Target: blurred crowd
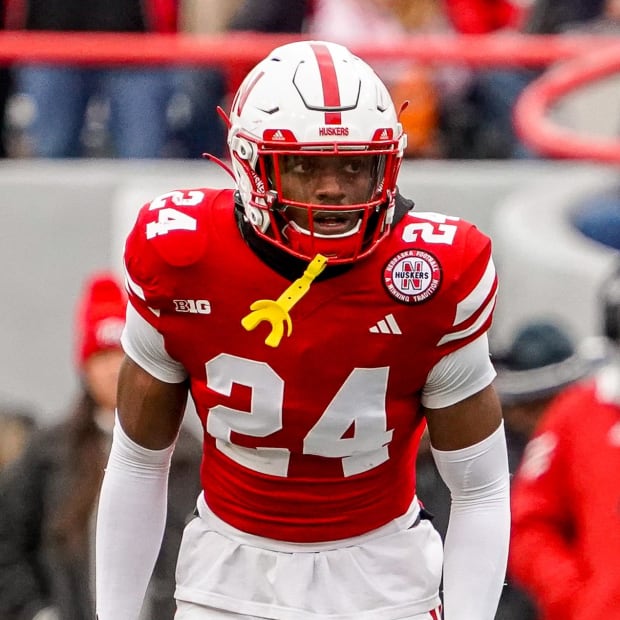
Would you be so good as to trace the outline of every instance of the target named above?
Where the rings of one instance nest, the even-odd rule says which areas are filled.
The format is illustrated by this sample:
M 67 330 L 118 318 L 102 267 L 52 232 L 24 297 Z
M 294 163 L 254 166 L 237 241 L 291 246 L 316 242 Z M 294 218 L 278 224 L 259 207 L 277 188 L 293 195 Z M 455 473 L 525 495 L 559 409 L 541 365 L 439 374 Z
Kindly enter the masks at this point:
M 122 359 L 120 337 L 125 321 L 125 291 L 115 275 L 102 270 L 88 277 L 76 306 L 74 325 L 75 370 L 81 387 L 59 423 L 45 425 L 40 415 L 9 405 L 0 410 L 0 617 L 4 620 L 85 620 L 94 617 L 94 527 L 98 494 L 112 438 L 118 376 Z M 142 620 L 172 620 L 176 608 L 173 597 L 176 557 L 183 529 L 193 509 L 200 487 L 197 472 L 202 453 L 200 440 L 185 427 L 181 432 L 172 462 L 165 540 L 153 576 Z
M 213 0 L 89 0 L 1 0 L 3 27 L 9 30 L 211 34 L 233 32 L 290 33 L 352 45 L 357 43 L 393 41 L 409 35 L 435 33 L 454 34 L 517 33 L 558 34 L 574 31 L 606 34 L 617 32 L 620 16 L 619 0 L 234 0 L 224 3 Z M 215 108 L 224 107 L 249 67 L 165 66 L 90 67 L 17 62 L 0 70 L 0 117 L 3 121 L 0 155 L 11 157 L 38 157 L 199 158 L 204 151 L 225 158 L 225 127 Z M 401 117 L 409 135 L 408 157 L 473 159 L 536 157 L 536 153 L 518 140 L 513 128 L 512 113 L 516 99 L 539 72 L 517 68 L 476 70 L 462 66 L 421 64 L 404 59 L 400 62 L 376 63 L 374 67 L 388 85 L 397 105 L 409 101 Z

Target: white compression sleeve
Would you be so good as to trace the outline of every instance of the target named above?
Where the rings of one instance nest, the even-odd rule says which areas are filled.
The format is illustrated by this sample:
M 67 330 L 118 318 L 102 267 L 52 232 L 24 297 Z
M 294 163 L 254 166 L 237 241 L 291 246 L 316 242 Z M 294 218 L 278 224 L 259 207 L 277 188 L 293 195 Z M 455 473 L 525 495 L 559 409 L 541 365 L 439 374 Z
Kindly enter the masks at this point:
M 444 553 L 444 598 L 445 620 L 493 620 L 504 583 L 508 553 L 510 528 L 509 475 L 505 434 L 502 423 L 494 433 L 475 445 L 457 451 L 441 451 L 431 448 L 438 470 L 451 492 L 452 502 Z
M 111 450 L 100 495 L 97 518 L 96 547 L 96 606 L 99 620 L 138 620 L 145 594 L 160 548 L 166 521 L 168 476 L 174 444 L 163 450 L 149 450 L 138 445 L 124 433 L 117 416 Z

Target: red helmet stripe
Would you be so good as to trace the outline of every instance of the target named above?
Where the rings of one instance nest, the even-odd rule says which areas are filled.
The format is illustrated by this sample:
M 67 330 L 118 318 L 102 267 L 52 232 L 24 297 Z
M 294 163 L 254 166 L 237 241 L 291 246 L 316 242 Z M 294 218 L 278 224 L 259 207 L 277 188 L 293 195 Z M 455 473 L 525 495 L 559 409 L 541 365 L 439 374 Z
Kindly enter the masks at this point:
M 334 62 L 326 45 L 312 44 L 312 48 L 317 59 L 323 89 L 324 105 L 327 107 L 340 107 L 340 97 L 337 77 Z M 341 112 L 325 112 L 325 124 L 341 124 Z

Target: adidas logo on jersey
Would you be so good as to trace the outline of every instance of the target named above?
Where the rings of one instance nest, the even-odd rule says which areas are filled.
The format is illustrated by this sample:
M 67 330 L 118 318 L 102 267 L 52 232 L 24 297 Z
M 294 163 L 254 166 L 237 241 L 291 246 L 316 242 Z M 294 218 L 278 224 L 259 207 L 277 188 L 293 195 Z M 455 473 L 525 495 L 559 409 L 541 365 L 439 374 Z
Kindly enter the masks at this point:
M 389 334 L 398 335 L 402 334 L 400 328 L 393 315 L 394 314 L 388 314 L 383 319 L 379 321 L 369 329 L 369 332 L 374 333 Z

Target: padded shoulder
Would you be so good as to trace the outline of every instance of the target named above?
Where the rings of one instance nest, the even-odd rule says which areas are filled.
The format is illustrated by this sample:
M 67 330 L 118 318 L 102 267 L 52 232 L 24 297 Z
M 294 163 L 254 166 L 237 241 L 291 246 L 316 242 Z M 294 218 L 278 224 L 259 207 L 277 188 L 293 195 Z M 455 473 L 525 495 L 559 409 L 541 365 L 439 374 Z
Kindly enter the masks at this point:
M 185 189 L 175 190 L 159 196 L 142 207 L 134 227 L 134 238 L 140 239 L 154 250 L 166 264 L 176 267 L 186 267 L 198 261 L 204 253 L 207 245 L 209 227 L 207 222 L 209 209 L 218 195 L 227 190 L 218 190 L 206 189 Z
M 492 258 L 491 240 L 474 225 L 466 220 L 438 213 L 409 211 L 399 226 L 401 248 L 412 248 L 422 267 L 426 267 L 429 275 L 424 282 L 428 293 L 421 300 L 433 298 L 429 308 L 433 307 L 433 319 L 441 333 L 437 346 L 447 353 L 474 340 L 490 327 L 497 293 L 497 278 Z M 413 296 L 412 301 L 419 301 Z
M 130 301 L 146 320 L 156 325 L 158 312 L 174 294 L 177 281 L 176 270 L 194 265 L 204 256 L 208 246 L 208 231 L 214 227 L 212 208 L 216 200 L 227 200 L 233 209 L 232 190 L 193 189 L 173 191 L 158 197 L 141 208 L 135 223 L 126 240 L 124 258 L 127 287 Z

